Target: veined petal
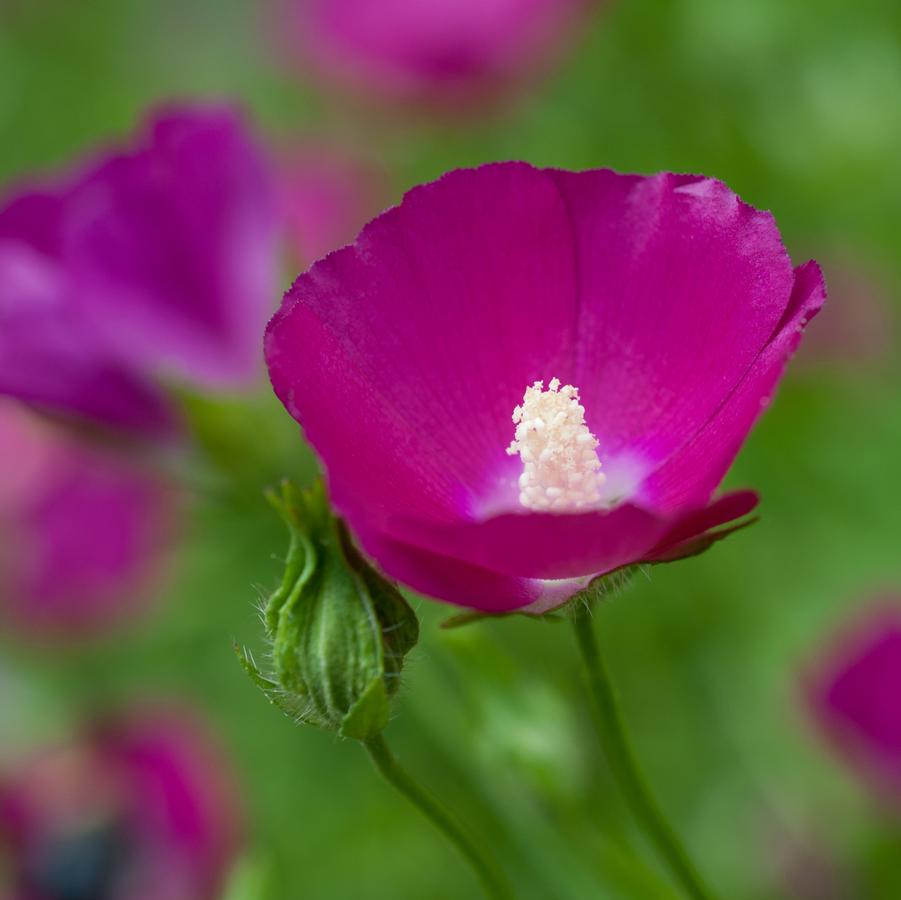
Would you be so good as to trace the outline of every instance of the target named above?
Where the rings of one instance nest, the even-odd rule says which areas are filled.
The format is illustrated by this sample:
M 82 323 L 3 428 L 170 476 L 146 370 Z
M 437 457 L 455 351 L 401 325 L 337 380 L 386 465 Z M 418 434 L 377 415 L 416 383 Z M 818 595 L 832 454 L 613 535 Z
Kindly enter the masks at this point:
M 819 311 L 825 300 L 825 285 L 818 265 L 812 261 L 796 268 L 794 289 L 789 304 L 771 339 L 762 350 L 744 377 L 696 435 L 668 459 L 643 486 L 643 493 L 655 507 L 668 510 L 676 509 L 683 505 L 700 502 L 714 490 L 724 476 L 756 420 L 768 405 L 788 361 L 800 342 L 805 326 Z
M 772 216 L 746 205 L 721 182 L 700 177 L 664 174 L 648 178 L 601 171 L 577 173 L 552 172 L 572 217 L 580 301 L 574 337 L 579 349 L 574 383 L 580 387 L 590 430 L 599 438 L 601 462 L 614 464 L 622 453 L 641 474 L 649 474 L 701 428 L 745 374 L 785 312 L 792 290 L 792 268 Z
M 509 504 L 515 503 L 518 464 L 504 453 L 512 435 L 511 415 L 526 385 L 552 371 L 566 377 L 571 368 L 575 285 L 568 213 L 551 179 L 525 164 L 506 164 L 450 173 L 439 181 L 411 191 L 400 205 L 374 220 L 353 245 L 330 255 L 297 280 L 267 331 L 266 356 L 274 389 L 325 461 L 334 502 L 346 516 L 353 509 L 373 521 L 398 510 L 438 521 L 471 517 L 502 493 Z

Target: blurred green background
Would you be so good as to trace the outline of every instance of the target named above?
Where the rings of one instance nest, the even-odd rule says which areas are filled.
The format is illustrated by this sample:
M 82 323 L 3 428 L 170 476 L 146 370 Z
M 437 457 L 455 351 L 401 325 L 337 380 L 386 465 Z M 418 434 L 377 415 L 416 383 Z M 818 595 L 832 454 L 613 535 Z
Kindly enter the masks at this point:
M 554 72 L 499 108 L 464 118 L 376 112 L 292 78 L 273 58 L 261 4 L 231 0 L 91 0 L 4 0 L 0 5 L 0 183 L 52 168 L 132 130 L 150 103 L 175 97 L 235 97 L 245 104 L 275 142 L 300 134 L 342 143 L 373 160 L 385 176 L 384 202 L 394 203 L 406 187 L 458 166 L 511 157 L 572 168 L 608 166 L 627 171 L 687 170 L 720 177 L 756 207 L 773 209 L 796 263 L 816 255 L 833 287 L 829 304 L 727 481 L 762 493 L 761 522 L 698 559 L 656 569 L 598 610 L 597 625 L 650 779 L 722 898 L 786 897 L 779 883 L 785 857 L 807 843 L 861 874 L 867 897 L 901 897 L 901 841 L 811 728 L 800 699 L 800 677 L 831 629 L 874 591 L 901 585 L 901 371 L 896 329 L 901 272 L 901 5 L 891 0 L 725 3 L 714 0 L 622 0 L 595 11 Z M 200 446 L 189 472 L 192 494 L 164 600 L 153 615 L 117 638 L 80 648 L 47 650 L 3 639 L 0 671 L 19 699 L 0 710 L 1 741 L 23 745 L 63 731 L 83 713 L 140 694 L 172 694 L 195 701 L 221 727 L 239 765 L 251 821 L 250 844 L 231 887 L 231 899 L 452 900 L 479 896 L 469 873 L 429 825 L 379 781 L 358 746 L 294 725 L 265 703 L 234 661 L 231 639 L 259 646 L 256 604 L 277 583 L 286 536 L 261 494 L 283 474 L 310 481 L 316 465 L 288 417 L 262 385 L 258 398 L 191 403 Z M 571 635 L 565 627 L 513 618 L 448 632 L 438 629 L 449 608 L 415 599 L 423 627 L 388 735 L 402 761 L 465 817 L 511 873 L 522 900 L 674 897 L 653 878 L 636 878 L 625 843 L 649 859 L 610 783 L 593 740 Z

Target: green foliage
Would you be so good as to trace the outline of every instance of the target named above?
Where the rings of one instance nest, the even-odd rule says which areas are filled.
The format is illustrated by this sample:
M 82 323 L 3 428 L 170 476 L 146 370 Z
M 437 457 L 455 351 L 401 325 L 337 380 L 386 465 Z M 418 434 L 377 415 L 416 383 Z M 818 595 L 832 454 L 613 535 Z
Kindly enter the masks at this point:
M 356 550 L 344 525 L 333 515 L 321 480 L 303 492 L 287 480 L 279 493 L 268 496 L 288 527 L 290 541 L 282 582 L 269 599 L 262 616 L 271 650 L 272 674 L 263 675 L 248 652 L 238 653 L 242 666 L 273 704 L 297 721 L 335 732 L 343 736 L 365 741 L 380 733 L 388 722 L 391 696 L 396 692 L 405 656 L 417 642 L 419 627 L 414 613 L 397 589 L 372 568 Z

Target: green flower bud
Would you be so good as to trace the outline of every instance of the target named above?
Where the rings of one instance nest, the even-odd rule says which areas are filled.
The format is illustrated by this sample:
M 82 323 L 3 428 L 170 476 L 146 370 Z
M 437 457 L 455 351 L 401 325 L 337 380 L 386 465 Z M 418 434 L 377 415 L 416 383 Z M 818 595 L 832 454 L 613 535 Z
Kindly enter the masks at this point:
M 357 551 L 343 523 L 332 513 L 321 481 L 303 493 L 287 481 L 279 494 L 269 498 L 289 527 L 290 542 L 283 581 L 269 599 L 264 611 L 264 624 L 271 647 L 272 673 L 263 676 L 247 652 L 238 655 L 245 669 L 272 702 L 296 720 L 365 741 L 380 733 L 388 721 L 390 700 L 397 689 L 404 658 L 418 640 L 419 621 L 396 587 L 379 574 Z

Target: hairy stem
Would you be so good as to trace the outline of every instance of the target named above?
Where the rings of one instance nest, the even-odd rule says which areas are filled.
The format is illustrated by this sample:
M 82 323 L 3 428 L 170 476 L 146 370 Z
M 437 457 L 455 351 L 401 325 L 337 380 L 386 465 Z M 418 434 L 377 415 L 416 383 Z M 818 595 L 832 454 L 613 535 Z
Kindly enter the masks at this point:
M 514 896 L 507 881 L 494 864 L 482 851 L 444 807 L 412 778 L 398 763 L 381 734 L 363 743 L 380 775 L 416 806 L 447 838 L 458 850 L 471 866 L 482 886 L 486 896 L 495 900 L 513 900 Z
M 592 625 L 591 615 L 587 607 L 582 607 L 575 614 L 572 620 L 576 638 L 581 654 L 592 699 L 595 723 L 612 773 L 636 821 L 648 839 L 653 844 L 688 897 L 694 900 L 713 900 L 713 895 L 704 883 L 680 839 L 657 803 L 641 771 L 629 740 L 617 699 L 608 675 Z

